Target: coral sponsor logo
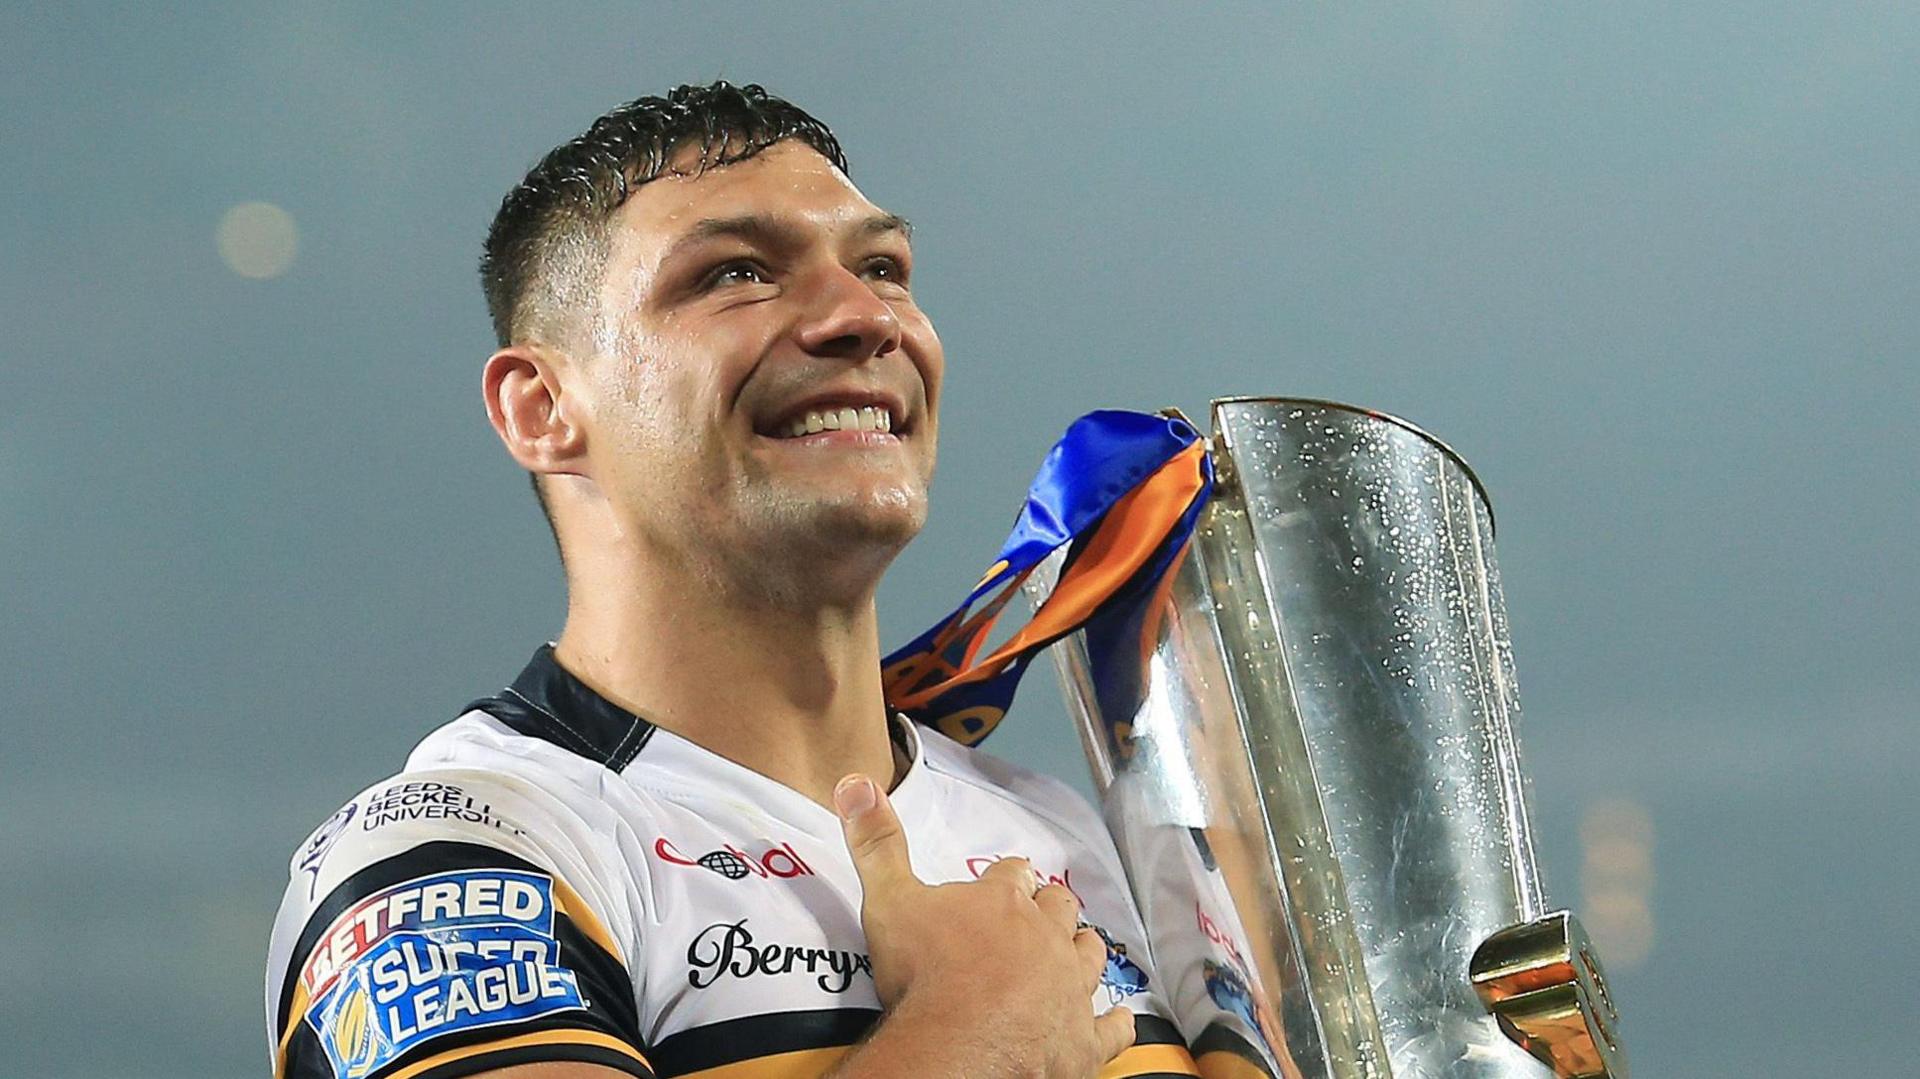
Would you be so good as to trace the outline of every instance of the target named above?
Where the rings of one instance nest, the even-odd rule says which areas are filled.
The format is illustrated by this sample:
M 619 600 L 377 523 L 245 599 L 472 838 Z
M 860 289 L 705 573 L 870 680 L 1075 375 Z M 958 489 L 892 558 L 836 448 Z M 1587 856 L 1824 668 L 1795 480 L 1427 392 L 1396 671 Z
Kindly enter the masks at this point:
M 784 842 L 756 855 L 729 843 L 696 858 L 689 857 L 668 839 L 659 837 L 654 845 L 655 854 L 664 864 L 701 867 L 733 880 L 743 879 L 749 875 L 787 879 L 815 875 L 814 871 L 789 843 Z
M 1230 934 L 1220 928 L 1219 924 L 1196 902 L 1195 909 L 1198 928 L 1206 939 L 1223 950 L 1236 967 L 1244 971 L 1247 965 L 1237 944 Z
M 847 950 L 756 942 L 744 919 L 730 923 L 716 923 L 701 931 L 688 946 L 687 957 L 690 968 L 688 979 L 692 988 L 703 989 L 728 976 L 742 979 L 799 974 L 812 975 L 817 986 L 826 993 L 845 994 L 859 975 L 871 978 L 871 963 L 868 955 Z
M 1071 880 L 1070 869 L 1066 869 L 1058 874 L 1045 874 L 1035 865 L 1035 871 L 1044 885 L 1060 885 L 1073 894 L 1080 907 L 1084 909 L 1086 905 L 1085 900 L 1075 888 Z M 1026 857 L 1022 855 L 1002 854 L 970 857 L 966 860 L 965 865 L 968 872 L 974 879 L 978 879 L 988 867 L 997 862 L 1012 857 Z M 1026 859 L 1031 863 L 1033 859 Z
M 302 969 L 301 978 L 312 1002 L 304 1017 L 316 1032 L 337 1076 L 347 1079 L 368 1075 L 431 1037 L 585 1006 L 574 973 L 562 966 L 555 926 L 551 879 L 541 874 L 502 870 L 445 872 L 408 881 L 369 896 L 336 918 Z

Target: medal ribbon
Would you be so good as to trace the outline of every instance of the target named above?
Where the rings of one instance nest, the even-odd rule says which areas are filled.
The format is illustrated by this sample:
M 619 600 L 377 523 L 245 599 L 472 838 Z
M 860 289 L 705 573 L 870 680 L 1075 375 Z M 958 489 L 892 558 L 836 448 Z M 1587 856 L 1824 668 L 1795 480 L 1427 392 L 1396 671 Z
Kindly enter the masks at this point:
M 1094 654 L 1137 640 L 1142 661 L 1157 641 L 1161 604 L 1213 484 L 1212 463 L 1200 434 L 1184 419 L 1108 409 L 1078 419 L 1052 448 L 1030 486 L 1025 503 L 996 560 L 954 612 L 883 661 L 883 688 L 889 706 L 969 746 L 982 742 L 1003 717 L 1034 654 L 1056 640 L 1084 627 Z M 1072 545 L 1052 593 L 1023 627 L 984 657 L 980 655 L 998 618 L 1028 576 L 1049 554 Z M 1096 663 L 1096 689 L 1104 714 L 1129 721 L 1137 704 L 1137 663 Z

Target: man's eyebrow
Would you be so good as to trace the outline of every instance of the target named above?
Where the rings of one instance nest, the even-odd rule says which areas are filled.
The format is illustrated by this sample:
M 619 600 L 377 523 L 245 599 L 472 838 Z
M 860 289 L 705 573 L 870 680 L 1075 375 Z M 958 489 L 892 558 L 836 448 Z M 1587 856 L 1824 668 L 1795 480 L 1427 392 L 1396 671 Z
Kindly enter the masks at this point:
M 910 242 L 913 234 L 913 227 L 910 221 L 897 214 L 887 213 L 866 218 L 860 225 L 858 230 L 863 236 L 890 232 L 897 232 Z
M 708 218 L 698 221 L 671 244 L 659 261 L 663 266 L 687 249 L 714 238 L 733 237 L 773 246 L 799 246 L 804 241 L 799 227 L 768 214 L 750 213 L 730 217 Z M 853 233 L 863 236 L 898 233 L 911 242 L 912 230 L 911 222 L 896 214 L 880 214 L 864 218 L 853 227 Z
M 664 267 L 687 249 L 715 238 L 730 237 L 775 244 L 793 239 L 793 230 L 770 215 L 751 213 L 729 217 L 701 219 L 670 244 L 659 260 L 659 265 Z

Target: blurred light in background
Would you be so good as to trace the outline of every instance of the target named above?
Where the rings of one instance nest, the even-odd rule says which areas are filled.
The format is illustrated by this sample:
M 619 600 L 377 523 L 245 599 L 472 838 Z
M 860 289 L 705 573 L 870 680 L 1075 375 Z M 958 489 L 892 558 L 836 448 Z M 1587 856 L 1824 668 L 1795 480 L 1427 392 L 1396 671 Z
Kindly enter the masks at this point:
M 1577 912 L 1599 948 L 1603 964 L 1621 969 L 1638 966 L 1649 957 L 1655 935 L 1650 901 L 1654 877 L 1653 857 L 1654 827 L 1651 815 L 1640 803 L 1622 799 L 1609 799 L 1594 803 L 1584 812 L 1580 827 L 1583 855 L 1581 876 L 1583 900 Z
M 222 259 L 236 273 L 246 278 L 263 279 L 277 277 L 290 267 L 297 251 L 298 233 L 293 217 L 279 206 L 265 202 L 248 202 L 234 206 L 224 214 L 216 230 L 216 243 Z

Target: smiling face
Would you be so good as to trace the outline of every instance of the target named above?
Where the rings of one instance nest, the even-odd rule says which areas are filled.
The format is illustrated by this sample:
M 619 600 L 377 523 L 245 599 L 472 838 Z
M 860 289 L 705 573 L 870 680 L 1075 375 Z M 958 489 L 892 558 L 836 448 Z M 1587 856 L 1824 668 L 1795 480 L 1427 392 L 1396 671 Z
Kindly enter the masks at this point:
M 922 526 L 934 463 L 942 356 L 939 339 L 910 292 L 911 252 L 905 223 L 873 205 L 820 154 L 798 142 L 782 142 L 742 161 L 693 175 L 667 173 L 639 187 L 615 215 L 591 358 L 580 365 L 590 400 L 585 424 L 590 473 L 622 533 L 657 554 L 730 576 L 815 573 L 825 580 L 846 572 L 873 577 Z

